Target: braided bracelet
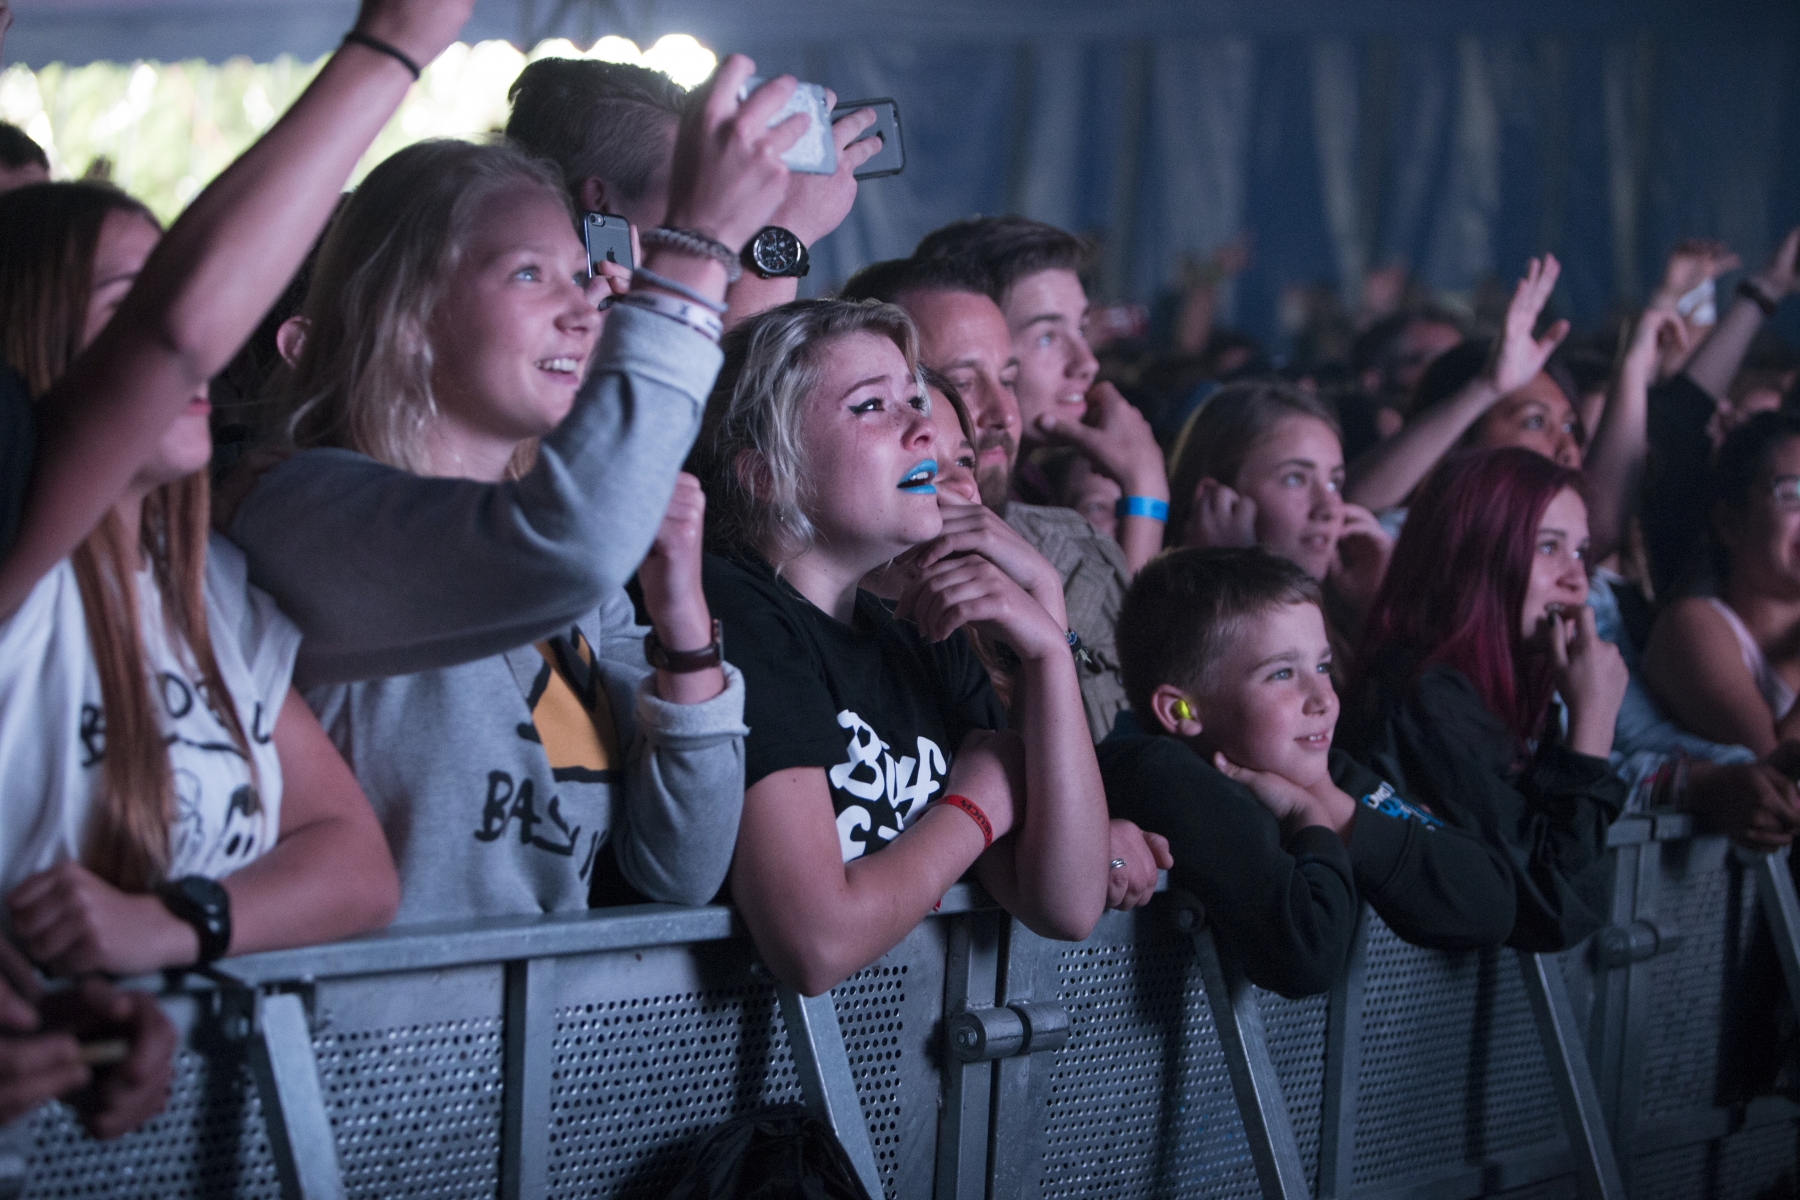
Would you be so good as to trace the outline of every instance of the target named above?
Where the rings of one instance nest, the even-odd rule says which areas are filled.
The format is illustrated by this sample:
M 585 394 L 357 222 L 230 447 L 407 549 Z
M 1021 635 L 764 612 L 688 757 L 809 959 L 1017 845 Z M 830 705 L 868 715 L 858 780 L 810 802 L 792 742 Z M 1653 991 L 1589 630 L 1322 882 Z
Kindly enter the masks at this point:
M 422 71 L 420 66 L 409 56 L 391 44 L 353 29 L 344 36 L 342 44 L 355 44 L 395 59 L 410 72 L 415 81 L 421 77 Z
M 951 805 L 967 813 L 978 825 L 984 838 L 984 851 L 993 844 L 993 831 L 991 823 L 983 811 L 972 800 L 958 794 L 947 794 L 932 802 L 936 804 Z
M 722 242 L 695 231 L 659 226 L 639 234 L 641 245 L 647 248 L 659 246 L 698 258 L 709 258 L 719 263 L 726 271 L 728 283 L 736 282 L 742 275 L 741 257 Z
M 695 289 L 652 272 L 639 265 L 632 272 L 634 284 L 639 281 L 675 294 L 693 302 L 721 316 L 728 312 L 728 305 L 722 302 L 712 300 Z

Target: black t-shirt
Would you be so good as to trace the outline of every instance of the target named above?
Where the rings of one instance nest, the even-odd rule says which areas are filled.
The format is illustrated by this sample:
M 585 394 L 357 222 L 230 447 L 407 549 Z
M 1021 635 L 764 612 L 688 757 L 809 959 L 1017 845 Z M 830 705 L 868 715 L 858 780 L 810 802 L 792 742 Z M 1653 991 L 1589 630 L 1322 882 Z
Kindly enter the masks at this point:
M 970 730 L 1004 728 L 1004 712 L 967 638 L 960 631 L 943 643 L 927 644 L 912 625 L 898 620 L 879 598 L 859 590 L 851 624 L 842 624 L 810 603 L 759 559 L 726 559 L 708 554 L 704 566 L 705 591 L 713 615 L 722 623 L 726 658 L 745 675 L 746 789 L 776 771 L 797 767 L 825 768 L 845 862 L 882 847 L 922 812 L 926 802 L 943 794 L 952 756 Z
M 5 363 L 0 362 L 0 559 L 9 553 L 17 536 L 30 480 L 35 450 L 35 421 L 29 393 L 23 379 Z

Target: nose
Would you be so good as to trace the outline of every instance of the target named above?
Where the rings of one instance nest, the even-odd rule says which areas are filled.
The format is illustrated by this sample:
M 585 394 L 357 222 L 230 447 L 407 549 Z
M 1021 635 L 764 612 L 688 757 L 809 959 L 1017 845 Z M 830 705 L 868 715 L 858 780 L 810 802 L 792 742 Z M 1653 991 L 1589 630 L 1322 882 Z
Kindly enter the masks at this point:
M 929 414 L 909 409 L 910 415 L 902 432 L 902 443 L 909 448 L 929 452 L 935 443 L 935 422 Z
M 1094 382 L 1098 371 L 1098 362 L 1089 345 L 1085 333 L 1077 331 L 1069 340 L 1071 348 L 1069 361 L 1065 369 L 1066 376 L 1079 381 L 1084 390 Z
M 1304 710 L 1307 714 L 1316 716 L 1330 714 L 1335 715 L 1338 705 L 1335 689 L 1328 674 L 1315 672 L 1309 676 L 1310 684 L 1305 701 Z
M 1311 490 L 1311 505 L 1309 509 L 1309 516 L 1312 520 L 1324 523 L 1335 523 L 1341 518 L 1343 502 L 1340 493 L 1326 481 L 1315 481 Z
M 1010 390 L 996 379 L 983 375 L 978 386 L 973 389 L 974 419 L 978 429 L 1004 431 L 1007 435 L 1015 437 L 1020 418 L 1016 399 Z
M 562 306 L 556 317 L 556 326 L 561 331 L 578 334 L 592 334 L 598 330 L 603 315 L 589 298 L 587 288 L 571 279 L 562 290 Z
M 1582 454 L 1580 446 L 1571 432 L 1565 429 L 1559 433 L 1553 458 L 1558 464 L 1573 469 L 1579 469 L 1582 464 Z

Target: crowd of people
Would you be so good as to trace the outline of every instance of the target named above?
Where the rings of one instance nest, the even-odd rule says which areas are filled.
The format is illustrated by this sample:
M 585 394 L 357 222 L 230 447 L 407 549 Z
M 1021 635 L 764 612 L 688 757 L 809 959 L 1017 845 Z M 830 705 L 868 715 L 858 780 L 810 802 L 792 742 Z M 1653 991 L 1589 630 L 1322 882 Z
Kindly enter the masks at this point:
M 1292 997 L 1326 991 L 1344 969 L 1364 900 L 1403 938 L 1427 947 L 1565 950 L 1600 928 L 1610 903 L 1607 827 L 1625 811 L 1672 806 L 1759 850 L 1800 833 L 1800 422 L 1795 360 L 1755 347 L 1762 324 L 1800 284 L 1800 229 L 1705 322 L 1685 298 L 1737 265 L 1721 246 L 1687 243 L 1601 368 L 1579 359 L 1548 312 L 1559 264 L 1532 259 L 1490 337 L 1427 305 L 1371 315 L 1345 363 L 1273 369 L 1252 340 L 1214 330 L 1198 284 L 1168 354 L 1090 343 L 1083 240 L 1025 217 L 971 217 L 927 234 L 909 257 L 866 266 L 829 299 L 796 299 L 809 248 L 850 213 L 873 113 L 837 120 L 835 174 L 792 174 L 781 160 L 806 118 L 770 123 L 797 86 L 734 54 L 693 94 L 639 66 L 544 58 L 520 74 L 503 139 L 417 143 L 339 193 L 420 70 L 457 36 L 473 0 L 365 0 L 355 28 L 290 110 L 165 230 L 140 202 L 100 182 L 50 182 L 22 133 L 0 131 L 0 769 L 9 790 L 0 819 L 0 1120 L 63 1096 L 102 1138 L 136 1127 L 162 1105 L 175 1038 L 152 996 L 117 979 L 411 923 L 728 899 L 777 979 L 818 995 L 888 953 L 965 877 L 1044 937 L 1083 940 L 1107 910 L 1144 905 L 1169 869 L 1255 983 Z M 598 211 L 630 222 L 634 264 L 590 263 L 578 223 Z M 81 1047 L 102 1036 L 129 1044 L 121 1062 L 88 1064 Z

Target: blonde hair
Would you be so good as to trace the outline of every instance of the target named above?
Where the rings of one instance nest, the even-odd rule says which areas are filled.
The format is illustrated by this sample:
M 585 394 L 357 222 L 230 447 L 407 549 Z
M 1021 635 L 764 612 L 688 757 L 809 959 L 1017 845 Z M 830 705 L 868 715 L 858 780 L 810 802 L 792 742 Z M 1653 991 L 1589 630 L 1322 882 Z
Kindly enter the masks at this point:
M 434 140 L 414 144 L 387 158 L 361 183 L 335 220 L 322 246 L 302 311 L 308 329 L 297 360 L 276 385 L 289 439 L 299 447 L 329 446 L 355 450 L 389 465 L 416 472 L 425 469 L 426 434 L 438 413 L 431 385 L 433 354 L 427 330 L 432 312 L 444 299 L 449 278 L 460 259 L 468 231 L 483 203 L 497 193 L 521 185 L 541 188 L 575 218 L 554 170 L 508 144 Z
M 71 556 L 101 690 L 104 744 L 100 803 L 83 852 L 84 862 L 98 875 L 125 891 L 144 892 L 167 877 L 170 830 L 174 808 L 173 776 L 151 684 L 140 622 L 134 548 L 149 565 L 170 633 L 189 648 L 204 685 L 203 698 L 256 773 L 250 746 L 211 647 L 204 593 L 211 508 L 207 472 L 202 470 L 154 489 L 143 501 L 139 545 L 131 546 L 127 521 L 110 511 Z M 68 368 L 81 347 L 98 240 L 106 217 L 121 211 L 157 223 L 139 202 L 107 185 L 56 183 L 18 189 L 0 199 L 0 344 L 38 401 Z
M 806 402 L 823 380 L 831 344 L 848 335 L 866 331 L 893 341 L 921 389 L 916 327 L 904 309 L 878 301 L 800 300 L 760 313 L 735 327 L 723 338 L 724 362 L 708 402 L 689 466 L 707 493 L 707 544 L 718 553 L 755 549 L 777 567 L 811 549 L 816 531 L 805 510 L 810 500 L 808 461 L 801 433 Z

